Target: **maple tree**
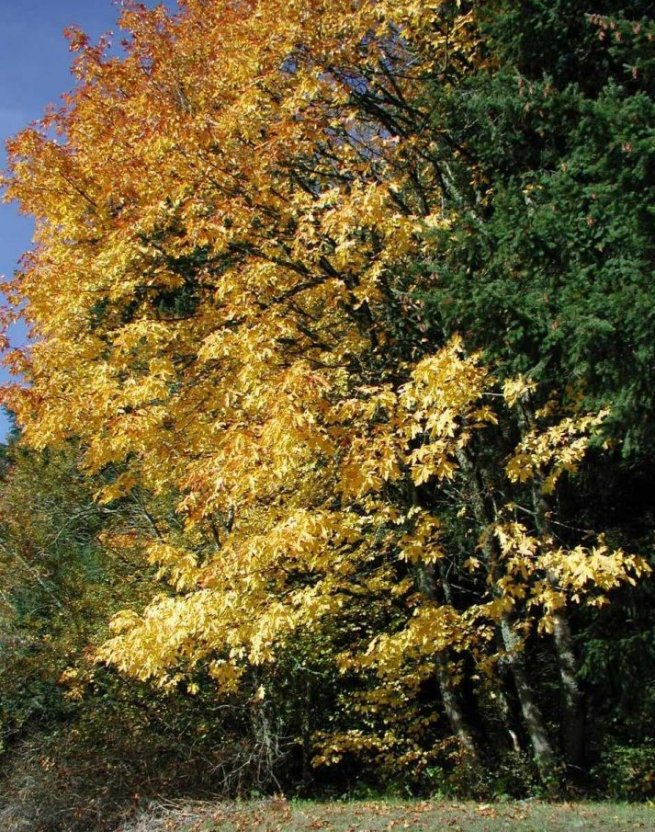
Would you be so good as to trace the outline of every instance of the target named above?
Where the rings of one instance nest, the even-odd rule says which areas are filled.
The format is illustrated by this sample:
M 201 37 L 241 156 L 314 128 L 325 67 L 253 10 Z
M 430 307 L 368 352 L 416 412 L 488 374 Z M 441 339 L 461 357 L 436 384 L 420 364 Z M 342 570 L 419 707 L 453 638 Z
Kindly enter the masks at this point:
M 612 413 L 573 379 L 564 389 L 520 362 L 515 366 L 470 331 L 455 277 L 431 266 L 484 218 L 495 198 L 487 165 L 470 138 L 434 121 L 432 89 L 447 99 L 497 68 L 483 33 L 487 14 L 468 2 L 301 0 L 278 2 L 185 0 L 178 15 L 128 2 L 120 23 L 129 35 L 120 57 L 71 30 L 77 85 L 61 106 L 11 141 L 6 193 L 37 219 L 36 244 L 8 291 L 32 331 L 33 344 L 7 358 L 30 382 L 3 392 L 29 443 L 38 449 L 76 437 L 87 473 L 115 471 L 97 495 L 101 503 L 120 501 L 138 489 L 152 495 L 139 532 L 105 534 L 106 548 L 138 547 L 172 589 L 154 597 L 142 612 L 120 612 L 99 658 L 142 680 L 195 693 L 194 673 L 202 668 L 227 696 L 256 670 L 276 665 L 303 639 L 317 637 L 343 675 L 360 682 L 339 723 L 315 736 L 316 763 L 332 764 L 351 752 L 394 759 L 397 765 L 426 768 L 434 757 L 424 731 L 442 710 L 459 745 L 475 758 L 482 752 L 462 699 L 467 678 L 506 723 L 510 707 L 501 677 L 507 668 L 538 766 L 546 779 L 558 756 L 525 662 L 528 641 L 553 638 L 572 742 L 567 760 L 578 765 L 581 752 L 581 699 L 568 610 L 607 605 L 613 591 L 647 574 L 647 561 L 602 535 L 560 534 L 556 498 L 563 482 L 572 483 L 591 450 L 601 455 Z M 436 678 L 440 707 L 419 695 Z M 176 504 L 175 515 L 157 509 L 163 502 Z M 264 701 L 269 693 L 263 683 L 253 695 Z

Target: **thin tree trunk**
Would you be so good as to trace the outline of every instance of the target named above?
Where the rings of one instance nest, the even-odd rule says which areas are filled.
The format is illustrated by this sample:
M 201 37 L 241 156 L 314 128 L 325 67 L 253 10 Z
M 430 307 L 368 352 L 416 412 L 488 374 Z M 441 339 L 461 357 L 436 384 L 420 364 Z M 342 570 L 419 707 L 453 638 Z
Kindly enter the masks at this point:
M 477 760 L 479 756 L 474 736 L 467 722 L 458 688 L 453 682 L 448 667 L 448 655 L 447 650 L 442 650 L 436 654 L 437 679 L 445 712 L 453 733 L 457 738 L 462 748 L 473 758 Z M 431 600 L 437 600 L 437 591 L 433 567 L 421 565 L 416 568 L 416 581 L 419 591 Z M 446 581 L 444 589 L 445 600 L 450 604 L 452 599 L 449 586 Z
M 495 696 L 498 701 L 501 714 L 514 751 L 516 753 L 520 754 L 522 750 L 517 733 L 512 726 L 512 715 L 510 706 L 505 693 L 500 685 L 495 692 Z M 453 597 L 451 584 L 442 560 L 439 563 L 439 572 L 444 598 L 447 604 L 453 606 Z
M 553 635 L 558 666 L 563 692 L 565 718 L 564 723 L 564 748 L 567 765 L 582 772 L 585 766 L 585 724 L 584 699 L 578 681 L 578 666 L 568 617 L 563 609 L 553 613 Z M 554 538 L 548 516 L 548 507 L 542 492 L 542 484 L 539 478 L 533 481 L 532 494 L 535 517 L 535 524 L 540 537 L 545 540 Z M 547 573 L 546 578 L 554 589 L 558 589 L 558 581 L 554 575 Z
M 518 734 L 513 724 L 515 722 L 509 700 L 502 686 L 502 680 L 498 679 L 498 685 L 493 692 L 493 697 L 497 703 L 499 711 L 511 744 L 512 749 L 516 755 L 522 754 L 523 750 Z
M 556 763 L 556 758 L 546 731 L 542 713 L 530 684 L 522 644 L 509 618 L 505 615 L 501 620 L 500 625 L 501 633 L 506 652 L 507 662 L 512 674 L 526 728 L 533 748 L 535 761 L 542 777 L 547 780 L 552 776 Z
M 436 656 L 437 676 L 445 712 L 453 732 L 461 746 L 473 759 L 478 759 L 478 752 L 474 738 L 465 718 L 458 689 L 452 682 L 448 668 L 445 652 L 441 652 Z
M 312 781 L 311 758 L 311 710 L 312 706 L 311 695 L 311 685 L 309 676 L 306 677 L 305 685 L 301 732 L 302 748 L 302 784 L 304 792 L 308 792 Z
M 564 743 L 567 765 L 583 771 L 585 767 L 585 735 L 584 702 L 577 677 L 577 660 L 574 652 L 573 641 L 567 617 L 560 612 L 553 614 L 554 629 L 553 633 L 564 697 L 564 704 L 566 716 Z
M 507 664 L 511 673 L 517 693 L 525 726 L 534 752 L 534 758 L 543 780 L 551 779 L 556 758 L 545 727 L 544 719 L 529 681 L 522 644 L 508 615 L 504 615 L 500 622 L 500 630 L 507 657 Z M 456 456 L 469 488 L 474 516 L 483 536 L 482 548 L 490 570 L 492 570 L 497 558 L 493 541 L 485 532 L 492 521 L 485 504 L 483 491 L 473 465 L 465 451 L 461 449 Z

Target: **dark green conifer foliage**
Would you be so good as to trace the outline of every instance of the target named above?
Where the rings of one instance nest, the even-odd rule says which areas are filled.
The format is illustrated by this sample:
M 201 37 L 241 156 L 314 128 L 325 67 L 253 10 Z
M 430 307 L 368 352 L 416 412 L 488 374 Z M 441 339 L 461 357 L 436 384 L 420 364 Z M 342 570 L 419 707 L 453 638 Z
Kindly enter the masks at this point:
M 461 213 L 455 231 L 435 238 L 435 257 L 429 265 L 440 285 L 430 302 L 447 330 L 463 330 L 472 346 L 483 347 L 507 375 L 520 371 L 549 386 L 569 386 L 592 406 L 610 405 L 612 430 L 625 457 L 634 460 L 654 448 L 655 316 L 652 300 L 652 276 L 655 259 L 655 78 L 655 24 L 648 4 L 560 2 L 490 3 L 486 11 L 486 40 L 490 66 L 454 88 L 434 87 L 434 125 L 447 139 L 441 150 L 454 168 L 452 196 Z

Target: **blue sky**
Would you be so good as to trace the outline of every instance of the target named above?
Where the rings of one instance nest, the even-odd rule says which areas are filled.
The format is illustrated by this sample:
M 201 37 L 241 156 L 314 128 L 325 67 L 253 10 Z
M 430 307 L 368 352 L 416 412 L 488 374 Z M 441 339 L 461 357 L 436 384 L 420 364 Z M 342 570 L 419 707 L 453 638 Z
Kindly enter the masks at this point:
M 68 26 L 77 25 L 94 39 L 103 33 L 116 30 L 118 10 L 112 0 L 0 0 L 0 131 L 2 150 L 0 161 L 0 168 L 4 168 L 6 159 L 4 145 L 6 139 L 40 116 L 48 103 L 58 101 L 60 94 L 71 88 L 73 81 L 70 71 L 71 55 L 62 31 Z M 28 217 L 20 216 L 13 205 L 0 205 L 0 275 L 10 277 L 14 271 L 21 253 L 31 246 L 32 223 Z M 5 437 L 8 425 L 5 415 L 0 413 L 0 441 Z M 14 341 L 24 340 L 24 333 L 19 329 L 11 335 Z M 3 383 L 7 377 L 6 371 L 0 367 L 0 379 Z

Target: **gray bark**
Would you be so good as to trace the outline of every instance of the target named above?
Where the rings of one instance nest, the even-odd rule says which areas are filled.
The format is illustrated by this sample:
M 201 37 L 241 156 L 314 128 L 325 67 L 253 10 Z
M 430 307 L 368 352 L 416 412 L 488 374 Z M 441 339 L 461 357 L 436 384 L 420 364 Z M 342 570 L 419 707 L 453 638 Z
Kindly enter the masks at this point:
M 554 614 L 554 629 L 553 633 L 564 697 L 565 717 L 565 725 L 564 746 L 567 764 L 577 769 L 583 769 L 585 761 L 584 747 L 585 743 L 584 718 L 584 703 L 577 677 L 577 661 L 574 651 L 571 633 L 567 617 L 562 612 Z
M 584 701 L 577 674 L 578 668 L 568 616 L 564 610 L 559 610 L 553 614 L 553 635 L 559 673 L 561 679 L 564 702 L 564 748 L 567 765 L 576 769 L 583 769 L 585 760 L 585 728 Z M 549 539 L 553 537 L 552 529 L 548 517 L 548 507 L 542 491 L 542 484 L 539 478 L 533 482 L 532 494 L 535 517 L 535 524 L 542 539 Z M 553 588 L 558 589 L 557 577 L 547 572 L 547 579 Z
M 509 618 L 505 616 L 501 621 L 501 633 L 506 652 L 507 663 L 511 671 L 519 700 L 521 711 L 534 753 L 534 758 L 541 774 L 546 778 L 553 773 L 557 761 L 545 727 L 543 716 L 530 683 L 521 642 Z
M 448 657 L 446 649 L 437 653 L 435 660 L 437 671 L 437 679 L 445 712 L 453 733 L 457 738 L 462 748 L 474 759 L 478 759 L 478 752 L 474 736 L 467 722 L 457 686 L 453 683 L 448 667 Z M 416 578 L 417 588 L 430 600 L 437 600 L 437 591 L 433 567 L 421 565 L 416 568 Z M 450 604 L 452 600 L 449 586 L 446 580 L 444 588 L 444 595 L 446 602 Z
M 474 759 L 478 759 L 478 752 L 473 735 L 467 723 L 458 690 L 453 684 L 449 673 L 445 653 L 441 652 L 436 656 L 437 674 L 441 696 L 446 714 L 453 732 L 463 749 Z
M 509 616 L 505 615 L 500 622 L 501 637 L 507 654 L 507 664 L 512 676 L 519 700 L 523 720 L 533 749 L 535 761 L 543 778 L 549 780 L 554 768 L 556 757 L 546 730 L 543 716 L 530 683 L 521 641 Z M 484 536 L 482 546 L 488 567 L 492 572 L 497 559 L 494 542 L 485 532 L 492 520 L 486 507 L 482 487 L 477 477 L 477 473 L 466 452 L 462 449 L 458 453 L 457 458 L 470 492 L 472 509 L 477 525 Z

